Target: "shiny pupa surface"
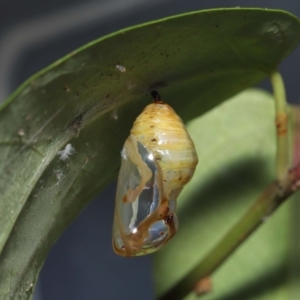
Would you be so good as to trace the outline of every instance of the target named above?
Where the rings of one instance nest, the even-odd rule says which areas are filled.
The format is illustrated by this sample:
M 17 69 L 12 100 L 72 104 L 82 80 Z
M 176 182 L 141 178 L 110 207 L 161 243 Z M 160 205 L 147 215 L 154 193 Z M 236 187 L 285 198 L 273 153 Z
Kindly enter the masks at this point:
M 167 243 L 176 232 L 178 228 L 178 219 L 175 212 L 176 208 L 176 200 L 184 186 L 193 176 L 198 160 L 194 144 L 184 126 L 181 119 L 169 105 L 161 101 L 157 92 L 152 92 L 156 102 L 148 105 L 137 118 L 123 147 L 121 155 L 121 166 L 118 179 L 113 229 L 113 247 L 115 252 L 122 256 L 135 256 L 148 254 L 157 250 Z

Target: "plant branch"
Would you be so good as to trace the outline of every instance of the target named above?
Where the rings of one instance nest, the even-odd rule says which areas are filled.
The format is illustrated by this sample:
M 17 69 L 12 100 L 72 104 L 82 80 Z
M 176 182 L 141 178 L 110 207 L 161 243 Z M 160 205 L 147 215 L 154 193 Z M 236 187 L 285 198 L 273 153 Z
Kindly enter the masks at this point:
M 282 77 L 278 71 L 274 71 L 270 76 L 270 80 L 272 84 L 274 96 L 276 117 L 275 116 L 276 132 L 277 153 L 276 156 L 276 178 L 280 181 L 281 179 L 286 173 L 289 167 L 289 158 L 290 154 L 288 136 L 288 122 L 287 105 L 286 100 L 284 83 Z
M 197 284 L 203 280 L 209 278 L 214 271 L 250 236 L 273 212 L 276 208 L 288 198 L 299 186 L 297 182 L 298 177 L 296 172 L 299 166 L 289 170 L 289 163 L 290 149 L 288 139 L 288 118 L 284 84 L 281 75 L 276 71 L 270 75 L 270 79 L 273 86 L 275 102 L 275 107 L 276 115 L 275 119 L 276 127 L 276 141 L 277 145 L 276 164 L 276 179 L 270 183 L 246 213 L 203 260 L 197 265 L 181 280 L 172 288 L 157 299 L 162 300 L 172 299 L 174 300 L 181 299 L 193 290 L 197 291 Z
M 180 281 L 165 294 L 157 298 L 160 300 L 165 300 L 170 299 L 174 300 L 181 299 L 193 290 L 199 281 L 204 278 L 208 277 L 224 262 L 253 231 L 266 220 L 277 207 L 294 192 L 294 185 L 293 178 L 290 173 L 286 173 L 285 179 L 280 181 L 285 185 L 279 185 L 277 181 L 273 181 L 263 192 L 254 204 L 250 208 L 248 211 L 241 219 L 215 247 L 196 267 L 189 272 L 189 274 Z

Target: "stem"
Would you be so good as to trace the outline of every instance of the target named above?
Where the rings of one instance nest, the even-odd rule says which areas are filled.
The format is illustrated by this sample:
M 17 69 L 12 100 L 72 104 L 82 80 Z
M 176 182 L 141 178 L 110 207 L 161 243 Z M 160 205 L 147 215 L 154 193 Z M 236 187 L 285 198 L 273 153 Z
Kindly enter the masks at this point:
M 173 299 L 172 300 L 182 299 L 195 288 L 196 284 L 202 279 L 210 276 L 235 250 L 259 225 L 263 223 L 270 214 L 293 192 L 292 189 L 293 184 L 290 176 L 286 172 L 286 176 L 281 181 L 280 187 L 277 181 L 272 182 L 263 192 L 260 196 L 241 219 L 202 261 L 193 269 L 189 273 L 189 274 L 180 281 L 172 288 L 157 299 L 161 300 Z
M 276 125 L 276 141 L 277 145 L 276 164 L 276 180 L 270 183 L 260 196 L 240 220 L 224 237 L 206 257 L 185 277 L 172 288 L 159 298 L 159 300 L 166 300 L 171 299 L 175 300 L 183 298 L 194 289 L 199 281 L 210 276 L 238 247 L 257 227 L 263 223 L 265 219 L 271 215 L 274 210 L 300 186 L 297 182 L 296 172 L 300 165 L 292 170 L 288 170 L 289 166 L 289 157 L 290 153 L 288 137 L 288 118 L 284 84 L 281 75 L 275 70 L 270 77 L 274 92 L 276 117 L 275 119 Z
M 275 119 L 276 129 L 276 141 L 277 145 L 276 162 L 276 177 L 280 183 L 281 178 L 285 175 L 289 167 L 289 156 L 290 154 L 288 138 L 288 122 L 287 107 L 285 91 L 284 83 L 280 74 L 278 71 L 274 71 L 270 76 L 270 80 L 272 84 L 275 101 L 275 107 L 276 115 Z

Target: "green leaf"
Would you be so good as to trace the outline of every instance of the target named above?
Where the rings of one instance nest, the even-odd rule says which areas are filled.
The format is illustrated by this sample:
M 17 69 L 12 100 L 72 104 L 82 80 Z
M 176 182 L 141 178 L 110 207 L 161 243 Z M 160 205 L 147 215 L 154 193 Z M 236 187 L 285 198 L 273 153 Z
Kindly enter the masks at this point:
M 244 92 L 214 109 L 202 117 L 191 121 L 188 125 L 188 129 L 195 142 L 199 158 L 199 164 L 192 180 L 184 189 L 178 200 L 178 216 L 180 224 L 178 233 L 168 245 L 154 256 L 155 268 L 155 281 L 158 294 L 162 294 L 190 271 L 213 247 L 241 217 L 260 194 L 266 185 L 273 180 L 275 175 L 275 166 L 276 136 L 274 122 L 275 115 L 273 97 L 265 92 L 253 89 Z M 298 214 L 291 211 L 300 205 L 290 200 L 265 222 L 212 276 L 213 284 L 213 291 L 202 299 L 289 299 L 288 294 L 294 292 L 293 280 L 297 279 L 296 266 L 299 260 L 299 253 L 297 245 L 298 233 L 294 223 Z M 192 293 L 185 299 L 196 299 L 196 295 Z
M 203 114 L 231 96 L 263 79 L 296 47 L 300 36 L 300 23 L 296 17 L 286 12 L 262 9 L 217 9 L 190 13 L 161 20 L 123 30 L 100 39 L 73 52 L 27 80 L 4 104 L 0 110 L 0 190 L 1 194 L 0 209 L 0 298 L 30 299 L 35 282 L 46 255 L 52 245 L 60 234 L 90 200 L 116 177 L 120 161 L 119 154 L 125 139 L 136 116 L 149 101 L 149 89 L 158 89 L 165 100 L 172 105 L 185 120 Z M 69 144 L 76 150 L 65 162 L 57 154 Z

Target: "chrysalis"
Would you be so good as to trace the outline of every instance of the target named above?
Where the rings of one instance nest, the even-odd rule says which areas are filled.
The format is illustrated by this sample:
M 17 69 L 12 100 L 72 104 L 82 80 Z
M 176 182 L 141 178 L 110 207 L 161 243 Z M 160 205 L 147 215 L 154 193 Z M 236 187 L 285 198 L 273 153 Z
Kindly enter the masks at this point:
M 154 103 L 148 105 L 137 118 L 121 152 L 122 160 L 118 179 L 113 230 L 113 247 L 115 252 L 122 256 L 134 256 L 148 254 L 157 250 L 168 242 L 176 232 L 178 227 L 178 219 L 175 213 L 176 205 L 176 200 L 184 186 L 193 176 L 198 160 L 194 145 L 180 118 L 169 105 L 163 102 L 157 92 L 153 90 Z

